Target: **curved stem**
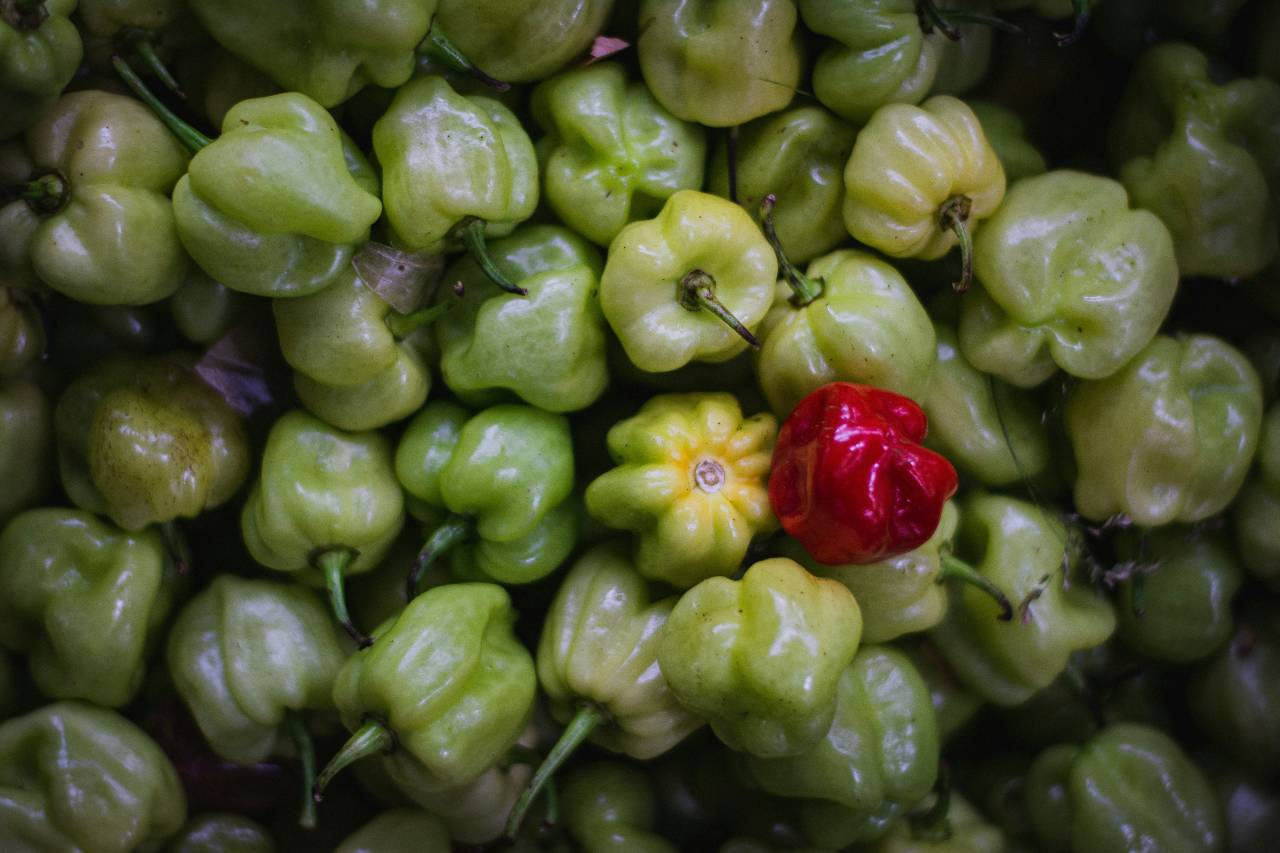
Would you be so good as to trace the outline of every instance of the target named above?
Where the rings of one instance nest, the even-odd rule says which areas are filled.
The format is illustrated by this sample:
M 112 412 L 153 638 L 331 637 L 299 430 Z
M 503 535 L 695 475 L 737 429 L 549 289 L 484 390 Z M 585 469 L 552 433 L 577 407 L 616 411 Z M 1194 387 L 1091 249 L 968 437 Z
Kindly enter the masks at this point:
M 787 281 L 793 292 L 790 302 L 795 308 L 801 308 L 813 302 L 822 295 L 825 283 L 823 279 L 812 279 L 802 273 L 786 256 L 775 229 L 773 218 L 773 210 L 776 204 L 776 196 L 771 193 L 765 197 L 760 206 L 760 213 L 762 228 L 767 240 L 774 250 L 777 259 L 780 275 Z
M 506 829 L 506 837 L 514 840 L 525 815 L 539 793 L 555 772 L 573 753 L 599 725 L 607 721 L 608 716 L 602 708 L 592 703 L 583 705 L 579 709 L 534 775 L 529 784 L 515 804 L 508 818 Z
M 456 303 L 452 301 L 445 301 L 432 306 L 428 306 L 407 314 L 395 312 L 388 314 L 385 321 L 392 334 L 399 340 L 403 340 L 415 331 L 434 322 L 454 307 Z
M 478 67 L 442 32 L 433 23 L 426 37 L 419 47 L 419 51 L 427 53 L 442 64 L 455 71 L 468 75 L 482 84 L 498 92 L 506 92 L 511 88 L 509 83 L 495 79 Z
M 959 41 L 962 35 L 956 27 L 950 23 L 937 6 L 935 0 L 917 0 L 917 14 L 921 31 L 926 34 L 930 33 L 936 28 L 951 41 Z
M 751 346 L 757 349 L 762 345 L 758 340 L 715 296 L 716 281 L 711 275 L 698 268 L 687 273 L 677 285 L 677 299 L 681 306 L 691 311 L 706 310 L 727 325 Z
M 316 801 L 311 793 L 316 784 L 316 764 L 314 744 L 311 734 L 301 713 L 291 708 L 286 713 L 286 725 L 291 739 L 297 749 L 303 777 L 303 797 L 299 825 L 305 829 L 313 829 L 316 825 Z
M 948 199 L 939 209 L 939 225 L 942 229 L 953 231 L 957 237 L 961 254 L 961 278 L 952 285 L 956 293 L 963 293 L 969 289 L 973 274 L 973 248 L 972 237 L 967 223 L 972 211 L 972 200 L 966 195 L 957 195 Z
M 326 548 L 312 558 L 312 564 L 322 572 L 335 618 L 361 650 L 371 645 L 373 640 L 355 626 L 349 615 L 345 597 L 344 574 L 358 555 L 357 550 L 343 546 Z
M 159 56 L 149 38 L 142 37 L 135 40 L 133 45 L 143 63 L 161 82 L 167 89 L 183 99 L 186 97 L 180 85 L 166 64 Z
M 157 115 L 175 136 L 193 153 L 207 147 L 213 140 L 201 133 L 179 117 L 157 98 L 123 58 L 116 56 L 112 60 L 112 64 L 119 75 L 125 82 Z
M 1023 29 L 999 17 L 968 9 L 940 9 L 935 0 L 917 0 L 917 14 L 922 32 L 929 35 L 935 27 L 952 42 L 961 41 L 963 34 L 956 25 L 956 22 L 984 25 L 1008 34 L 1023 35 Z
M 38 29 L 50 15 L 43 0 L 0 0 L 0 19 L 19 32 L 29 32 Z
M 418 593 L 418 586 L 425 571 L 438 558 L 463 541 L 470 538 L 474 532 L 474 521 L 468 516 L 454 514 L 447 518 L 430 533 L 416 558 L 406 581 L 406 599 L 411 601 Z
M 942 842 L 951 838 L 952 828 L 949 819 L 951 788 L 949 769 L 943 762 L 939 767 L 937 780 L 935 784 L 936 795 L 935 802 L 928 810 L 920 814 L 907 817 L 914 840 L 937 842 Z
M 997 618 L 1000 621 L 1013 621 L 1013 608 L 1005 593 L 991 581 L 967 563 L 952 555 L 944 553 L 941 557 L 941 569 L 938 576 L 938 583 L 953 579 L 975 587 L 990 596 L 997 604 L 1001 612 Z
M 52 216 L 66 207 L 70 197 L 70 185 L 62 175 L 56 171 L 49 171 L 28 181 L 6 189 L 4 196 L 23 200 L 33 212 L 41 216 Z
M 497 267 L 488 253 L 484 235 L 485 222 L 477 217 L 468 217 L 459 223 L 455 231 L 472 258 L 481 268 L 484 273 L 499 287 L 508 292 L 523 296 L 527 295 L 528 291 L 512 283 Z
M 311 790 L 311 795 L 314 802 L 322 802 L 324 790 L 336 775 L 347 766 L 361 759 L 380 753 L 392 753 L 397 747 L 397 742 L 394 734 L 386 723 L 374 717 L 369 717 L 358 730 L 354 732 L 319 774 Z

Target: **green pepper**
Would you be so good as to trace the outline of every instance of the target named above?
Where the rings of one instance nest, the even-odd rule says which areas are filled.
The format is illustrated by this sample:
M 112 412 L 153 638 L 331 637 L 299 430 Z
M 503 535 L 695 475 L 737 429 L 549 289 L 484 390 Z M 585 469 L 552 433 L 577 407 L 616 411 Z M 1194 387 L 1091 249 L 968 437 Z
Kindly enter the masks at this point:
M 1001 162 L 992 148 L 976 115 L 961 100 L 940 94 L 919 105 L 891 104 L 877 110 L 858 135 L 843 176 L 846 190 L 843 213 L 848 232 L 858 240 L 893 257 L 931 260 L 944 256 L 958 245 L 961 251 L 962 274 L 955 288 L 962 291 L 969 287 L 974 251 L 970 240 L 978 222 L 994 214 L 1005 195 L 1006 179 Z
M 180 518 L 192 518 L 229 500 L 246 481 L 251 463 L 247 436 L 239 415 L 195 373 L 192 356 L 176 353 L 154 359 L 122 354 L 91 368 L 68 387 L 58 402 L 54 417 L 63 484 L 74 503 L 85 509 L 109 515 L 119 525 L 131 531 Z
M 1128 647 L 1150 659 L 1186 664 L 1209 656 L 1226 642 L 1232 631 L 1231 602 L 1243 581 L 1243 573 L 1227 541 L 1194 529 L 1167 527 L 1124 540 L 1119 555 L 1125 562 L 1121 566 L 1132 566 L 1136 575 L 1121 585 L 1121 604 L 1118 608 L 1118 636 Z
M 175 214 L 167 197 L 186 166 L 186 153 L 145 106 L 129 98 L 104 92 L 84 91 L 65 95 L 24 135 L 31 169 L 0 216 L 6 225 L 6 257 L 21 257 L 42 283 L 78 301 L 107 305 L 150 303 L 171 295 L 182 284 L 188 264 L 175 223 Z
M 773 115 L 765 116 L 742 127 L 734 146 L 733 170 L 730 169 L 729 143 L 721 144 L 716 150 L 709 177 L 709 192 L 738 202 L 755 217 L 766 196 L 773 195 L 778 199 L 776 230 L 781 245 L 792 262 L 803 263 L 828 252 L 847 239 L 842 213 L 844 194 L 842 175 L 853 146 L 856 130 L 818 106 L 799 106 Z
M 600 306 L 633 365 L 654 373 L 676 370 L 692 361 L 723 362 L 743 351 L 747 343 L 756 343 L 749 330 L 760 323 L 772 303 L 777 267 L 773 251 L 748 214 L 729 201 L 697 191 L 680 191 L 671 196 L 655 219 L 633 222 L 620 231 L 610 247 L 600 284 Z
M 839 678 L 856 653 L 861 630 L 859 606 L 847 589 L 835 581 L 812 577 L 796 562 L 778 557 L 753 564 L 739 582 L 718 576 L 704 581 L 682 595 L 669 619 L 657 654 L 661 670 L 672 692 L 687 708 L 707 719 L 718 737 L 731 748 L 763 757 L 793 756 L 815 746 L 829 729 L 834 717 Z
M 249 298 L 215 281 L 197 267 L 192 266 L 183 284 L 169 301 L 170 314 L 177 329 L 188 341 L 198 344 L 211 345 L 228 332 L 249 311 L 251 303 Z
M 373 148 L 383 172 L 383 194 L 387 220 L 397 240 L 407 248 L 438 253 L 465 243 L 473 255 L 483 256 L 484 238 L 508 235 L 517 224 L 531 216 L 538 202 L 538 165 L 532 142 L 514 114 L 499 102 L 487 97 L 458 95 L 442 77 L 416 78 L 398 90 L 390 107 L 372 128 Z
M 528 294 L 524 296 L 497 291 L 476 261 L 466 256 L 449 268 L 443 282 L 462 282 L 465 291 L 447 320 L 438 326 L 442 376 L 446 385 L 464 401 L 478 406 L 514 396 L 553 413 L 573 411 L 590 406 L 604 391 L 609 379 L 605 358 L 605 323 L 596 296 L 602 263 L 598 250 L 569 230 L 552 225 L 530 225 L 488 246 L 492 261 L 503 274 Z M 446 290 L 439 300 L 452 303 L 456 298 Z
M 1023 121 L 1015 112 L 992 102 L 969 100 L 967 104 L 980 121 L 985 136 L 1000 160 L 1009 184 L 1047 171 L 1047 163 L 1042 153 L 1026 139 L 1026 131 Z
M 776 415 L 785 418 L 806 395 L 835 380 L 871 385 L 917 399 L 924 397 L 935 358 L 934 328 L 925 309 L 900 273 L 890 265 L 866 252 L 838 250 L 812 262 L 803 276 L 783 258 L 781 280 L 777 282 L 773 305 L 760 328 L 761 347 L 756 365 L 758 381 Z
M 186 799 L 176 771 L 158 745 L 133 724 L 116 713 L 79 702 L 57 702 L 0 725 L 0 843 L 8 850 L 83 850 L 98 853 L 122 853 L 153 848 L 180 830 L 186 818 Z
M 242 101 L 227 112 L 222 124 L 223 135 L 211 142 L 188 129 L 182 136 L 196 152 L 185 175 L 173 189 L 173 208 L 182 245 L 208 276 L 234 290 L 261 296 L 298 296 L 324 289 L 346 269 L 357 243 L 362 243 L 383 210 L 378 195 L 378 178 L 365 158 L 325 110 L 305 96 L 293 92 Z
M 599 33 L 613 6 L 613 0 L 439 0 L 435 22 L 467 58 L 502 81 L 527 82 L 549 77 L 586 51 Z
M 515 584 L 532 582 L 554 571 L 569 554 L 577 539 L 578 509 L 570 497 L 573 487 L 574 458 L 568 423 L 564 417 L 527 406 L 498 405 L 471 416 L 451 401 L 428 404 L 409 424 L 395 452 L 395 472 L 409 497 L 448 514 L 430 533 L 409 578 L 407 594 L 415 595 L 420 574 L 438 557 L 448 552 L 455 575 Z
M 937 721 L 940 742 L 945 744 L 971 721 L 984 704 L 983 700 L 965 688 L 933 642 L 925 635 L 916 635 L 905 640 L 900 640 L 897 647 L 907 655 L 929 688 L 932 704 Z
M 452 847 L 448 832 L 438 817 L 418 809 L 400 808 L 383 812 L 343 840 L 335 849 L 335 853 L 450 853 Z
M 595 243 L 607 246 L 622 228 L 631 221 L 654 216 L 668 197 L 680 190 L 696 190 L 702 187 L 706 144 L 703 128 L 676 118 L 659 105 L 642 82 L 628 82 L 624 67 L 614 61 L 572 70 L 540 84 L 533 93 L 532 114 L 547 133 L 537 144 L 547 202 L 562 221 Z
M 375 567 L 401 530 L 404 520 L 404 496 L 395 477 L 389 443 L 377 433 L 349 433 L 333 428 L 298 409 L 281 416 L 272 427 L 264 450 L 260 474 L 241 512 L 241 534 L 251 556 L 264 567 L 293 574 L 306 584 L 326 586 L 336 618 L 359 645 L 369 641 L 354 626 L 346 613 L 343 575 L 363 573 Z
M 744 418 L 737 399 L 726 393 L 659 395 L 648 400 L 635 415 L 612 426 L 606 440 L 616 466 L 593 481 L 584 493 L 588 513 L 610 527 L 631 531 L 636 535 L 635 562 L 640 575 L 686 589 L 711 576 L 732 574 L 739 569 L 753 538 L 773 532 L 777 523 L 768 499 L 767 479 L 778 422 L 767 413 Z
M 677 847 L 654 829 L 658 822 L 657 803 L 649 780 L 642 769 L 617 762 L 597 762 L 579 766 L 567 775 L 560 795 L 563 826 L 584 851 L 635 851 L 639 853 L 676 853 Z
M 285 89 L 299 92 L 327 108 L 337 105 L 370 83 L 394 89 L 407 81 L 414 70 L 417 47 L 428 34 L 436 4 L 433 0 L 382 0 L 354 5 L 340 3 L 318 6 L 306 0 L 274 3 L 267 10 L 249 0 L 190 0 L 191 9 L 221 45 L 268 74 Z
M 69 18 L 76 5 L 76 0 L 44 0 L 39 3 L 6 3 L 0 15 L 0 140 L 14 136 L 36 122 L 58 99 L 80 65 L 83 49 L 79 33 Z
M 332 696 L 345 726 L 354 733 L 321 774 L 316 787 L 317 796 L 337 772 L 354 761 L 380 753 L 383 766 L 397 786 L 407 792 L 448 790 L 477 780 L 515 745 L 532 713 L 537 683 L 533 659 L 512 632 L 516 616 L 504 588 L 488 583 L 459 583 L 436 587 L 414 598 L 401 613 L 376 628 L 372 645 L 355 653 L 339 671 Z
M 129 534 L 83 511 L 55 508 L 29 510 L 13 518 L 0 534 L 0 603 L 0 646 L 29 655 L 30 674 L 43 694 L 58 699 L 84 699 L 107 707 L 120 707 L 130 702 L 142 684 L 148 654 L 158 639 L 172 603 L 174 583 L 160 536 L 154 531 Z
M 1103 644 L 1115 630 L 1116 617 L 1109 603 L 1086 584 L 1078 536 L 1058 519 L 1031 503 L 1003 496 L 977 494 L 963 503 L 955 553 L 1002 591 L 1010 601 L 1019 603 L 1017 618 L 999 621 L 1000 607 L 993 598 L 976 587 L 951 587 L 947 616 L 932 633 L 937 647 L 970 690 L 991 702 L 1005 706 L 1021 703 L 1048 685 L 1065 669 L 1070 653 Z
M 440 313 L 432 310 L 399 315 L 350 268 L 346 268 L 326 289 L 300 297 L 274 300 L 272 305 L 282 354 L 295 371 L 294 386 L 302 403 L 320 418 L 342 429 L 356 431 L 378 428 L 404 418 L 417 411 L 426 400 L 430 387 L 430 375 L 413 332 Z
M 237 814 L 208 813 L 194 816 L 165 847 L 165 853 L 275 853 L 276 845 L 268 831 L 252 819 Z
M 798 86 L 803 67 L 803 52 L 798 14 L 793 0 L 645 0 L 640 4 L 638 58 L 645 82 L 659 103 L 678 118 L 713 127 L 726 127 L 740 124 L 788 106 Z
M 853 843 L 871 841 L 881 836 L 897 817 L 928 795 L 938 775 L 940 743 L 928 687 L 905 655 L 885 647 L 863 646 L 840 677 L 834 719 L 830 729 L 814 748 L 797 755 L 775 758 L 742 755 L 740 765 L 754 785 L 776 796 L 804 799 L 800 806 L 800 824 L 807 840 L 820 846 L 841 849 Z
M 20 379 L 0 383 L 0 484 L 0 525 L 4 524 L 16 513 L 39 502 L 47 493 L 52 480 L 53 420 L 49 403 L 40 387 L 32 381 Z
M 44 355 L 46 341 L 44 327 L 34 302 L 22 291 L 0 286 L 0 381 L 21 375 Z
M 1028 775 L 1026 796 L 1033 829 L 1044 853 L 1090 850 L 1105 853 L 1141 850 L 1179 851 L 1221 851 L 1225 843 L 1222 814 L 1209 783 L 1174 740 L 1156 728 L 1134 724 L 1117 724 L 1107 727 L 1082 746 L 1063 745 L 1046 751 L 1035 760 Z
M 965 473 L 987 486 L 1006 486 L 1034 479 L 1047 470 L 1051 462 L 1049 440 L 1042 422 L 1043 411 L 1026 392 L 980 371 L 968 362 L 961 349 L 954 327 L 939 323 L 935 326 L 937 355 L 923 407 L 928 417 L 929 431 L 924 444 L 943 455 Z
M 1077 383 L 1066 396 L 1065 421 L 1078 468 L 1074 491 L 1076 508 L 1087 518 L 1100 520 L 1122 512 L 1142 526 L 1196 522 L 1222 511 L 1231 503 L 1246 477 L 1258 443 L 1263 408 L 1261 384 L 1246 356 L 1222 340 L 1208 335 L 1158 336 L 1119 371 L 1106 379 Z
M 1280 589 L 1280 527 L 1274 523 L 1280 508 L 1280 405 L 1273 404 L 1264 416 L 1254 472 L 1245 484 L 1231 508 L 1236 544 L 1242 562 L 1251 575 L 1260 579 L 1273 589 Z
M 0 207 L 0 233 L 6 236 L 0 242 L 0 286 L 18 291 L 39 292 L 47 290 L 32 266 L 31 258 L 27 248 L 40 223 L 39 217 L 32 216 L 28 205 L 3 203 Z M 36 170 L 31 157 L 20 139 L 0 142 L 0 200 L 7 201 L 6 190 L 29 180 Z
M 1058 367 L 1075 376 L 1094 380 L 1113 374 L 1140 351 L 1155 335 L 1173 300 L 1179 275 L 1170 233 L 1155 215 L 1143 210 L 1130 210 L 1123 186 L 1106 178 L 1072 171 L 1059 170 L 1024 179 L 1012 187 L 1000 209 L 984 224 L 975 241 L 975 271 L 979 286 L 963 299 L 958 339 L 966 359 L 976 368 L 1019 387 L 1031 387 L 1048 379 Z
M 1247 602 L 1239 615 L 1239 624 L 1230 640 L 1193 673 L 1188 689 L 1189 706 L 1200 731 L 1207 735 L 1232 761 L 1268 777 L 1274 776 L 1276 763 L 1280 758 L 1280 724 L 1275 713 L 1276 702 L 1280 700 L 1280 643 L 1276 607 L 1269 601 L 1255 599 Z
M 1277 223 L 1280 212 L 1280 156 L 1273 141 L 1280 130 L 1280 83 L 1264 78 L 1238 79 L 1221 86 L 1211 80 L 1207 56 L 1186 44 L 1161 44 L 1140 57 L 1110 129 L 1110 157 L 1136 204 L 1157 214 L 1173 234 L 1180 274 L 1232 278 L 1260 273 L 1280 252 Z
M 214 42 L 204 50 L 185 50 L 177 57 L 176 74 L 187 97 L 187 101 L 196 112 L 204 117 L 211 127 L 221 127 L 227 112 L 240 101 L 276 94 L 281 90 L 268 76 Z
M 986 821 L 982 815 L 966 800 L 957 794 L 950 793 L 946 815 L 946 832 L 940 833 L 915 829 L 909 819 L 899 819 L 882 840 L 866 849 L 866 853 L 1003 853 L 1009 849 L 1000 830 Z

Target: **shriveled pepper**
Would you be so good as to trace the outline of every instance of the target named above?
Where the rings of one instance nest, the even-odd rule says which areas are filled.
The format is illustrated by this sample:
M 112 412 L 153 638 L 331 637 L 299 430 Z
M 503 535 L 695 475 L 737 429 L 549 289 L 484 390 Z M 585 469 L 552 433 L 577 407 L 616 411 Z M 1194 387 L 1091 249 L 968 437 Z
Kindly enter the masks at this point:
M 952 586 L 947 616 L 932 633 L 936 646 L 969 689 L 991 702 L 1006 706 L 1021 703 L 1048 685 L 1065 669 L 1070 653 L 1105 643 L 1115 629 L 1116 617 L 1109 602 L 1089 586 L 1083 574 L 1079 538 L 1060 521 L 1036 505 L 1015 498 L 978 494 L 963 502 L 956 551 L 1019 607 L 1016 618 L 1002 622 L 998 603 L 977 588 Z
M 861 631 L 860 607 L 846 588 L 834 581 L 815 578 L 793 561 L 778 557 L 751 565 L 740 581 L 719 577 L 707 579 L 683 595 L 669 617 L 658 652 L 658 660 L 669 687 L 683 705 L 708 720 L 717 736 L 729 747 L 763 757 L 793 756 L 814 747 L 829 729 L 834 716 L 839 677 L 856 653 Z
M 395 477 L 389 443 L 377 433 L 348 433 L 332 427 L 297 409 L 282 416 L 271 428 L 263 455 L 260 477 L 247 498 L 240 517 L 241 534 L 252 557 L 266 567 L 295 575 L 306 584 L 326 587 L 336 619 L 359 645 L 367 644 L 368 638 L 356 628 L 347 614 L 342 577 L 364 572 L 376 566 L 404 525 L 404 496 Z
M 642 370 L 654 372 L 673 371 L 693 361 L 724 362 L 757 342 L 750 330 L 761 322 L 772 301 L 777 268 L 773 251 L 748 214 L 729 201 L 689 189 L 672 194 L 655 219 L 634 222 L 624 228 L 611 243 L 600 285 L 600 306 L 632 363 Z
M 598 762 L 577 767 L 566 776 L 561 794 L 562 820 L 569 834 L 586 850 L 625 850 L 640 853 L 676 853 L 677 847 L 657 832 L 658 808 L 650 780 L 642 770 L 636 767 L 614 762 Z
M 792 0 L 645 0 L 640 4 L 638 55 L 645 82 L 660 104 L 679 118 L 716 128 L 737 125 L 788 106 L 800 82 L 803 56 L 799 16 Z
M 985 223 L 975 242 L 975 274 L 980 285 L 963 298 L 958 338 L 965 357 L 976 368 L 1019 387 L 1034 387 L 1049 378 L 1059 367 L 1078 378 L 1099 379 L 1116 372 L 1153 338 L 1172 304 L 1179 273 L 1170 232 L 1153 213 L 1130 209 L 1124 187 L 1108 178 L 1065 170 L 1057 170 L 1022 180 L 1011 189 L 998 211 Z
M 398 615 L 374 630 L 374 643 L 353 655 L 339 672 L 332 697 L 345 725 L 353 734 L 320 775 L 316 789 L 317 797 L 337 772 L 357 760 L 382 753 L 381 762 L 394 782 L 404 790 L 440 791 L 473 782 L 507 753 L 521 734 L 531 714 L 536 692 L 534 661 L 512 632 L 516 616 L 504 588 L 489 583 L 459 583 L 436 587 L 418 596 Z
M 728 393 L 659 395 L 646 402 L 637 414 L 611 427 L 606 441 L 617 466 L 594 480 L 584 493 L 588 513 L 608 526 L 636 533 L 635 562 L 640 575 L 686 589 L 710 576 L 734 574 L 740 566 L 753 538 L 771 532 L 777 524 L 769 505 L 766 483 L 777 427 L 776 419 L 766 413 L 744 418 L 738 401 Z
M 0 212 L 5 228 L 6 257 L 21 256 L 40 282 L 78 301 L 107 305 L 151 303 L 171 295 L 183 282 L 188 264 L 179 236 L 168 195 L 186 168 L 186 153 L 142 103 L 120 95 L 95 90 L 70 93 L 58 100 L 24 135 L 31 171 L 17 178 L 16 198 Z
M 386 811 L 373 818 L 355 832 L 345 838 L 335 849 L 335 853 L 450 853 L 452 846 L 449 835 L 440 818 L 419 809 L 399 808 Z
M 1244 354 L 1222 340 L 1209 335 L 1158 336 L 1119 371 L 1106 379 L 1078 383 L 1068 394 L 1064 417 L 1078 467 L 1074 491 L 1076 507 L 1087 518 L 1100 520 L 1122 512 L 1142 526 L 1196 522 L 1224 510 L 1242 486 L 1257 446 L 1262 416 L 1262 393 L 1257 374 Z
M 43 0 L 38 3 L 6 3 L 0 15 L 0 139 L 6 139 L 22 131 L 37 121 L 57 100 L 78 69 L 83 53 L 83 45 L 76 27 L 69 19 L 76 6 L 76 0 Z
M 35 382 L 20 379 L 0 383 L 0 483 L 4 484 L 0 492 L 0 525 L 4 524 L 16 513 L 36 504 L 45 496 L 53 479 L 53 419 L 50 405 L 42 389 Z
M 950 96 L 935 96 L 919 106 L 892 104 L 878 109 L 858 135 L 845 171 L 844 220 L 850 234 L 860 241 L 893 257 L 930 260 L 942 257 L 958 245 L 961 253 L 961 275 L 954 287 L 966 291 L 971 280 L 974 250 L 971 239 L 979 221 L 993 215 L 1005 196 L 1005 172 L 976 115 L 962 101 Z
M 944 458 L 920 445 L 928 426 L 923 411 L 907 397 L 867 386 L 836 382 L 824 386 L 806 397 L 784 422 L 775 447 L 769 485 L 770 500 L 784 530 L 799 541 L 816 561 L 829 564 L 874 562 L 918 548 L 935 533 L 946 502 L 959 486 L 955 470 Z
M 705 134 L 701 126 L 678 119 L 660 106 L 642 82 L 629 82 L 623 65 L 609 62 L 569 71 L 539 85 L 533 94 L 532 108 L 535 119 L 547 132 L 537 144 L 547 202 L 564 223 L 596 243 L 607 246 L 627 223 L 655 215 L 668 197 L 680 190 L 701 189 L 706 149 Z
M 457 304 L 437 329 L 443 380 L 458 397 L 476 406 L 516 397 L 547 411 L 566 412 L 586 408 L 603 393 L 609 380 L 605 357 L 605 322 L 596 297 L 602 262 L 598 251 L 575 233 L 555 225 L 527 225 L 487 247 L 494 265 L 527 296 L 499 291 L 472 257 L 464 257 L 446 271 L 444 283 L 462 282 L 465 290 L 460 300 L 447 291 L 438 300 Z
M 28 510 L 12 519 L 0 535 L 0 646 L 29 655 L 29 667 L 35 683 L 45 695 L 60 699 L 83 699 L 108 707 L 126 706 L 141 686 L 148 657 L 168 616 L 174 594 L 174 582 L 160 536 L 154 530 L 131 535 L 83 511 L 57 508 Z
M 80 376 L 63 394 L 54 413 L 63 486 L 74 503 L 85 509 L 107 515 L 128 531 L 193 516 L 229 501 L 247 479 L 251 462 L 248 439 L 240 416 L 194 372 L 194 357 L 182 352 L 148 359 L 124 353 L 100 364 Z
M 438 558 L 448 553 L 455 575 L 515 584 L 532 582 L 554 571 L 569 554 L 577 539 L 578 509 L 570 497 L 573 488 L 574 458 L 568 423 L 565 417 L 528 406 L 498 405 L 472 415 L 455 403 L 443 401 L 429 404 L 410 422 L 395 452 L 395 474 L 411 498 L 446 516 L 431 529 L 409 576 L 406 593 L 409 598 L 416 594 L 419 576 Z
M 1280 213 L 1280 160 L 1275 141 L 1280 132 L 1280 83 L 1261 77 L 1236 79 L 1220 86 L 1211 78 L 1208 57 L 1188 44 L 1165 43 L 1149 49 L 1137 62 L 1110 128 L 1110 157 L 1135 204 L 1156 213 L 1172 233 L 1181 275 L 1209 275 L 1227 278 L 1256 275 L 1280 253 L 1277 230 Z
M 187 816 L 186 798 L 174 767 L 156 743 L 133 724 L 117 713 L 80 702 L 57 702 L 0 725 L 0 842 L 8 849 L 33 850 L 84 850 L 96 853 L 124 853 L 157 847 L 182 828 Z

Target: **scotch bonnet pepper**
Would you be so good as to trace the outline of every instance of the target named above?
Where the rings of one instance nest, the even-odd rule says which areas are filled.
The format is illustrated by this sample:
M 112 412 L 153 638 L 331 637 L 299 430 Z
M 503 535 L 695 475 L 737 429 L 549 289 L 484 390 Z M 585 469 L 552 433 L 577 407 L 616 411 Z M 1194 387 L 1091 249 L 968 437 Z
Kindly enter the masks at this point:
M 920 445 L 928 426 L 923 411 L 911 400 L 888 391 L 846 383 L 830 383 L 812 393 L 801 402 L 783 424 L 774 453 L 769 485 L 770 500 L 784 530 L 798 540 L 817 561 L 830 564 L 873 562 L 918 548 L 935 533 L 946 502 L 959 487 L 955 469 L 942 457 Z
M 6 3 L 0 13 L 0 139 L 7 139 L 34 123 L 54 104 L 79 67 L 83 52 L 83 46 L 78 30 L 69 18 L 76 6 L 76 0 L 45 0 L 39 3 Z
M 569 834 L 586 850 L 618 849 L 640 853 L 676 853 L 676 846 L 657 832 L 659 811 L 650 778 L 638 767 L 615 762 L 597 762 L 579 766 L 567 775 L 562 789 L 562 820 Z

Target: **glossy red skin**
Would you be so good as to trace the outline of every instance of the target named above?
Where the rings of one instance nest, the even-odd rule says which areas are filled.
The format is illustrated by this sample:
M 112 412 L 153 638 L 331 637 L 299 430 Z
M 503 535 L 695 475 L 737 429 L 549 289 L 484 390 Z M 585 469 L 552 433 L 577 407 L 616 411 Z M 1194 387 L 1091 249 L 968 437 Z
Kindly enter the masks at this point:
M 771 504 L 785 531 L 800 542 L 816 561 L 827 564 L 858 564 L 874 562 L 915 549 L 930 538 L 939 522 L 943 506 L 959 486 L 956 471 L 944 457 L 920 445 L 927 431 L 927 416 L 912 399 L 864 384 L 830 383 L 805 396 L 783 424 L 773 455 L 769 489 Z

